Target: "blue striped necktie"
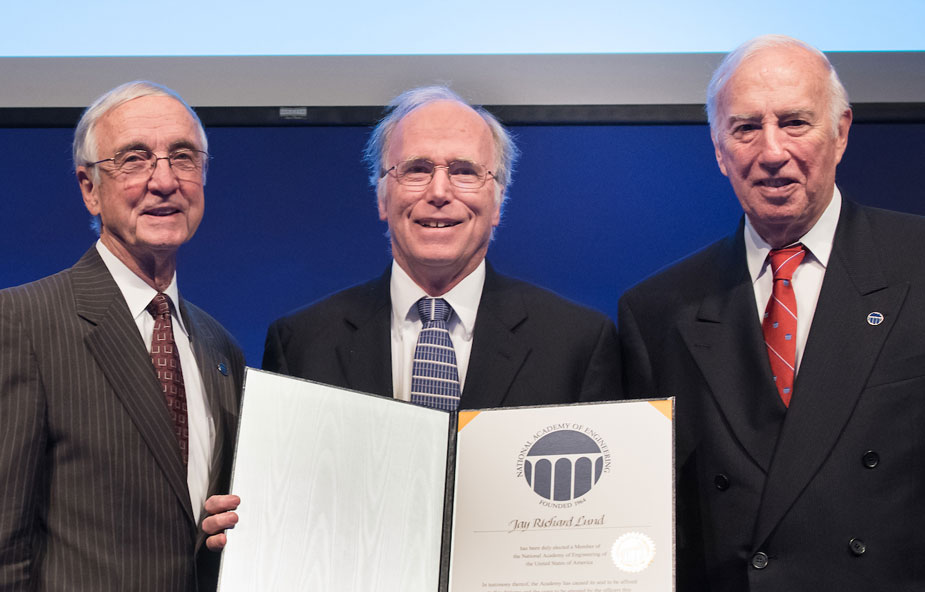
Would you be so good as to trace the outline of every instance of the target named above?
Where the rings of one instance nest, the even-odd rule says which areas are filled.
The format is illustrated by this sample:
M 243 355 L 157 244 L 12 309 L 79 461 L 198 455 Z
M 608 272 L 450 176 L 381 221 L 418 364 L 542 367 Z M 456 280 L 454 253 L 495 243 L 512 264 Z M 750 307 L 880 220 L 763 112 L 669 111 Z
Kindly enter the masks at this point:
M 456 358 L 447 325 L 452 309 L 444 299 L 423 297 L 416 304 L 423 326 L 419 335 L 413 358 L 411 393 L 411 401 L 416 404 L 448 411 L 455 411 L 459 405 L 460 389 Z

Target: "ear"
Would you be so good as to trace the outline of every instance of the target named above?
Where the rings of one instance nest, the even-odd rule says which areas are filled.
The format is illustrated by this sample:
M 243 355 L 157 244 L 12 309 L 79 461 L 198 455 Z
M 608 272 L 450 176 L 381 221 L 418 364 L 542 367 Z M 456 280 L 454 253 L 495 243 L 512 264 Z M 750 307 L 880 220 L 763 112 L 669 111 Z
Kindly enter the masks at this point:
M 378 181 L 376 188 L 377 200 L 377 204 L 380 220 L 384 221 L 388 221 L 387 202 L 388 197 L 387 192 L 387 179 L 384 177 Z
M 96 216 L 100 215 L 100 209 L 98 193 L 98 187 L 94 182 L 92 173 L 86 166 L 77 166 L 76 175 L 83 199 L 86 208 L 91 215 Z
M 851 124 L 853 120 L 853 113 L 850 108 L 845 110 L 839 118 L 836 141 L 836 164 L 839 163 L 847 147 L 848 135 Z
M 499 225 L 501 217 L 501 212 L 504 195 L 502 191 L 499 195 L 498 199 L 495 199 L 493 203 L 494 210 L 491 219 L 492 227 L 496 227 Z
M 723 152 L 717 140 L 714 137 L 713 141 L 715 152 L 715 157 L 719 168 L 723 175 L 728 177 L 729 175 L 724 161 L 724 157 Z

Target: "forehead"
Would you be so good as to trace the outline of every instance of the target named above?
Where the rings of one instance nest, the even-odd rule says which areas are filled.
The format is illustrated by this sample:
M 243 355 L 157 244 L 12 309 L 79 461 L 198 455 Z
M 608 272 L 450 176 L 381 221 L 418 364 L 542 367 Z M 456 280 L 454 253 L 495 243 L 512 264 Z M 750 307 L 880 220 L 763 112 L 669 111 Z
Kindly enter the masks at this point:
M 400 120 L 392 133 L 388 149 L 388 155 L 392 161 L 402 160 L 414 156 L 428 158 L 435 161 L 441 161 L 459 158 L 469 159 L 482 163 L 494 163 L 494 146 L 490 129 L 481 116 L 468 106 L 453 101 L 437 101 L 419 107 Z
M 800 47 L 769 47 L 759 51 L 741 62 L 721 92 L 721 110 L 730 115 L 752 115 L 770 112 L 809 111 L 823 113 L 829 99 L 827 89 L 828 70 L 818 56 Z
M 198 146 L 199 142 L 198 126 L 183 104 L 171 97 L 161 96 L 146 96 L 133 99 L 121 104 L 104 114 L 97 122 L 94 133 L 100 150 L 117 149 L 134 144 L 145 145 L 152 149 L 162 149 L 178 142 L 186 142 Z

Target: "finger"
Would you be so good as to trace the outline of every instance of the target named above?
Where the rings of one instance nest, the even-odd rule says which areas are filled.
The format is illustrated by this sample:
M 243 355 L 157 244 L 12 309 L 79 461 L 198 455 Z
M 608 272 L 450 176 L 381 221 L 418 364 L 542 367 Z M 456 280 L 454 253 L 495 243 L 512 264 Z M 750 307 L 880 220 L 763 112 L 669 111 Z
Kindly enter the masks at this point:
M 220 533 L 211 536 L 206 539 L 206 545 L 209 550 L 214 551 L 221 551 L 226 544 L 227 538 L 224 533 Z
M 230 511 L 206 517 L 202 523 L 202 529 L 206 534 L 213 535 L 230 528 L 233 528 L 238 521 L 239 517 L 235 512 Z
M 232 494 L 226 495 L 213 495 L 206 500 L 204 507 L 207 513 L 212 514 L 218 514 L 227 511 L 236 509 L 240 503 L 240 497 Z

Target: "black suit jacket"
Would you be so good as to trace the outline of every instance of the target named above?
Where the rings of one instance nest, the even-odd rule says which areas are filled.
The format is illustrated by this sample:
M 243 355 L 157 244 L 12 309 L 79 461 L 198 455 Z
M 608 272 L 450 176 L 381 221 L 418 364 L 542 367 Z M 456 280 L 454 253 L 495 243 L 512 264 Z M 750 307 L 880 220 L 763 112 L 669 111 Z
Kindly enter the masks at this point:
M 551 404 L 613 399 L 619 394 L 619 352 L 614 323 L 604 315 L 575 304 L 536 286 L 500 275 L 489 265 L 476 319 L 471 356 L 459 407 L 466 408 Z M 390 326 L 390 270 L 382 276 L 367 283 L 344 290 L 274 322 L 269 329 L 263 363 L 265 369 L 328 384 L 392 397 Z
M 197 588 L 197 577 L 214 590 L 216 554 L 202 554 L 202 573 L 198 575 L 195 558 L 203 538 L 194 520 L 182 461 L 161 390 L 147 350 L 117 286 L 94 246 L 70 269 L 30 284 L 0 291 L 0 591 L 27 590 L 188 592 Z M 216 429 L 209 492 L 227 491 L 244 362 L 242 353 L 229 334 L 202 310 L 181 299 L 180 306 L 197 360 Z
M 677 396 L 678 590 L 819 591 L 925 590 L 925 564 L 919 556 L 925 539 L 925 264 L 925 218 L 868 208 L 845 201 L 789 409 L 783 407 L 772 381 L 746 260 L 741 223 L 737 232 L 629 290 L 620 301 L 619 320 L 628 396 Z M 869 313 L 881 312 L 886 319 L 877 326 L 867 322 Z

